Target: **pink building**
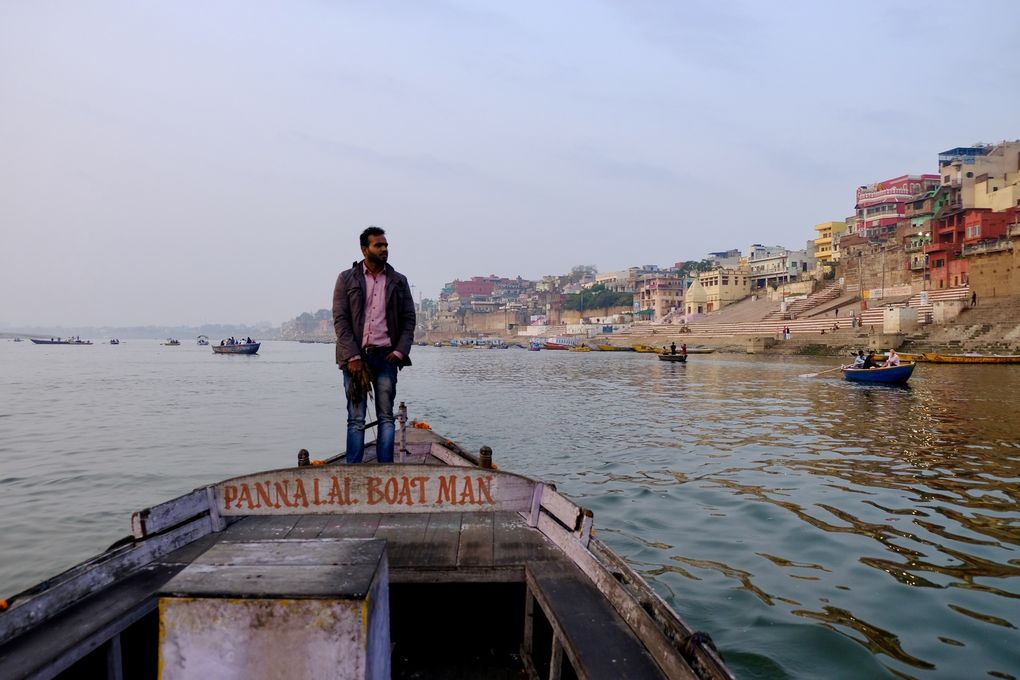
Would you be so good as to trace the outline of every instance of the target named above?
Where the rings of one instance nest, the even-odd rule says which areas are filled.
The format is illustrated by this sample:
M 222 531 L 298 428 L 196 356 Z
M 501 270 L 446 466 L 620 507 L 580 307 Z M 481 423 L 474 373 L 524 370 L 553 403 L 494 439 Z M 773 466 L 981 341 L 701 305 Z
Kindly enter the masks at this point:
M 922 175 L 906 175 L 859 187 L 856 191 L 856 203 L 857 233 L 869 240 L 884 240 L 893 236 L 899 221 L 905 216 L 907 203 L 914 197 L 935 189 L 940 185 L 941 177 L 937 174 L 924 174 Z

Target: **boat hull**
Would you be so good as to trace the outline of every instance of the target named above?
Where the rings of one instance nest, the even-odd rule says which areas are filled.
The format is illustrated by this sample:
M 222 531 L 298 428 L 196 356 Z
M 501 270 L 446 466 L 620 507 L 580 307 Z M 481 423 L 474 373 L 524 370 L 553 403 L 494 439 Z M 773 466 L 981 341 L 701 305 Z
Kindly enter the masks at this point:
M 258 352 L 261 343 L 252 343 L 237 345 L 213 345 L 212 348 L 214 353 L 220 354 L 253 355 Z
M 339 644 L 336 637 L 294 640 L 295 620 L 310 628 L 322 624 L 293 603 L 336 600 L 339 587 L 347 588 L 345 608 L 355 610 L 349 629 L 393 630 L 378 652 L 379 667 L 389 668 L 390 642 L 401 651 L 401 664 L 419 677 L 492 677 L 523 677 L 550 660 L 532 652 L 550 644 L 563 650 L 561 665 L 573 677 L 689 678 L 694 667 L 702 680 L 734 680 L 706 634 L 693 631 L 629 564 L 594 535 L 592 514 L 539 480 L 498 470 L 427 429 L 401 430 L 400 462 L 374 464 L 374 446 L 368 445 L 364 464 L 342 466 L 343 454 L 326 460 L 301 465 L 225 479 L 132 515 L 132 535 L 97 556 L 12 598 L 0 619 L 0 676 L 15 677 L 93 676 L 87 655 L 99 647 L 108 666 L 119 670 L 127 660 L 165 669 L 168 657 L 181 668 L 180 648 L 192 659 L 218 659 L 227 639 L 240 658 L 231 671 L 269 649 L 277 660 L 292 647 L 330 652 Z M 510 621 L 510 626 L 487 626 L 468 647 L 497 647 L 488 654 L 466 655 L 463 641 L 437 625 L 422 627 L 420 612 L 440 601 L 455 612 L 475 606 L 482 598 L 494 621 Z M 545 635 L 517 623 L 527 617 L 557 624 Z M 388 602 L 376 593 L 392 582 L 403 590 Z M 120 635 L 142 642 L 128 655 L 119 643 Z M 280 527 L 307 529 L 281 541 Z M 257 619 L 223 615 L 245 613 L 254 601 Z M 431 550 L 422 550 L 421 537 L 427 525 Z M 321 616 L 325 603 L 310 613 Z
M 954 363 L 977 364 L 1015 364 L 1020 363 L 1020 355 L 991 355 L 969 354 L 955 354 L 923 353 L 923 357 L 925 361 L 933 363 Z
M 630 352 L 634 351 L 633 347 L 627 347 L 608 344 L 599 344 L 596 348 L 600 351 L 619 351 Z
M 687 356 L 680 354 L 659 354 L 657 358 L 661 361 L 680 363 L 686 363 Z
M 842 369 L 844 377 L 847 381 L 883 384 L 903 384 L 907 382 L 913 373 L 916 364 L 911 363 L 898 366 L 868 369 Z
M 55 340 L 50 340 L 31 338 L 30 339 L 34 344 L 43 345 L 75 345 L 79 346 L 92 345 L 92 341 L 77 341 Z

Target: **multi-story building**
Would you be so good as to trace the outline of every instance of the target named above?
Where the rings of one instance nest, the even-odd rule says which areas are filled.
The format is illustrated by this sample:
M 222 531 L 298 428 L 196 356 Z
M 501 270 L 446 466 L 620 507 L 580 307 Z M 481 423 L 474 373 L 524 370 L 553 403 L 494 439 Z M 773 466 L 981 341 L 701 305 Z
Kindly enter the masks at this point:
M 716 311 L 727 305 L 747 297 L 751 290 L 751 273 L 744 269 L 736 269 L 720 268 L 709 272 L 701 273 L 686 293 L 685 313 L 689 315 Z
M 1020 205 L 1001 212 L 1008 216 L 1007 232 L 1005 236 L 995 240 L 985 240 L 974 243 L 965 243 L 962 254 L 968 264 L 968 276 L 969 286 L 979 300 L 1004 296 L 1020 296 Z
M 927 257 L 924 248 L 932 243 L 932 219 L 934 214 L 936 189 L 914 197 L 905 206 L 905 213 L 897 228 L 895 239 L 902 249 L 903 255 L 904 270 L 907 274 L 905 278 L 916 291 L 927 287 Z
M 1011 204 L 1013 185 L 1009 178 L 1020 176 L 1020 140 L 992 146 L 959 147 L 939 153 L 940 184 L 933 196 L 932 243 L 924 248 L 927 259 L 927 279 L 931 288 L 952 287 L 969 284 L 969 264 L 963 253 L 964 242 L 972 246 L 979 242 L 1003 237 L 1009 218 L 1002 216 L 1016 204 Z M 1003 200 L 994 195 L 1000 191 L 1006 191 Z M 1003 208 L 997 212 L 992 206 Z
M 740 266 L 742 255 L 738 248 L 724 251 L 710 252 L 706 259 L 713 263 L 716 267 L 731 268 L 735 268 Z
M 905 175 L 880 182 L 859 187 L 856 191 L 856 215 L 858 219 L 857 232 L 870 240 L 884 240 L 893 236 L 900 219 L 905 215 L 905 204 L 914 197 L 935 189 L 940 184 L 940 175 L 924 174 L 922 175 Z
M 814 230 L 818 232 L 814 242 L 814 257 L 819 266 L 825 266 L 839 260 L 839 240 L 848 230 L 847 223 L 843 221 L 830 221 L 815 225 Z
M 595 276 L 595 284 L 601 284 L 608 290 L 614 292 L 635 292 L 636 277 L 633 272 L 638 268 L 632 268 L 627 270 L 600 273 Z
M 650 320 L 661 321 L 672 313 L 682 313 L 684 309 L 684 294 L 686 287 L 686 282 L 684 278 L 674 274 L 656 274 L 643 276 L 638 284 L 636 296 L 639 310 L 651 310 Z
M 746 262 L 746 270 L 749 274 L 752 289 L 764 288 L 770 284 L 777 285 L 797 280 L 802 275 L 809 271 L 809 256 L 805 250 L 797 251 L 791 251 L 781 246 L 765 246 L 758 244 L 754 244 L 750 247 Z

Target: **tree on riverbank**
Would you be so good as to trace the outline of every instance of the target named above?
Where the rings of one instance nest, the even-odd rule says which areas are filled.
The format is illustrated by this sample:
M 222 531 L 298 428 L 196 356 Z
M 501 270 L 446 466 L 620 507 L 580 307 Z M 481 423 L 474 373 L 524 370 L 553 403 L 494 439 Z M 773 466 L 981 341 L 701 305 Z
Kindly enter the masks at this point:
M 633 294 L 629 293 L 609 291 L 604 284 L 597 284 L 583 290 L 578 294 L 567 295 L 563 307 L 567 311 L 579 311 L 624 306 L 629 306 L 633 304 Z

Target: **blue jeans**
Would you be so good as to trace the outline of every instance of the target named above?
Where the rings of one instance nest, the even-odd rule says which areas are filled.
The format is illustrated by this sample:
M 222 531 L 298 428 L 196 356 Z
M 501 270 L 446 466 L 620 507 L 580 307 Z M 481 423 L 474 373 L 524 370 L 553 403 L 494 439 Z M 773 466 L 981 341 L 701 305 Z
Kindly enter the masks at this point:
M 377 461 L 381 463 L 392 463 L 394 458 L 395 425 L 393 411 L 396 389 L 398 366 L 386 359 L 386 355 L 381 353 L 369 353 L 365 360 L 373 376 L 373 396 L 375 403 L 378 425 L 376 446 L 377 452 Z M 362 463 L 364 455 L 364 435 L 368 399 L 363 397 L 359 404 L 352 404 L 348 396 L 347 401 L 347 419 L 346 460 L 347 464 Z M 343 371 L 343 384 L 346 397 L 350 377 L 347 371 Z

